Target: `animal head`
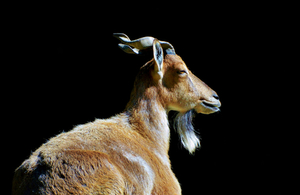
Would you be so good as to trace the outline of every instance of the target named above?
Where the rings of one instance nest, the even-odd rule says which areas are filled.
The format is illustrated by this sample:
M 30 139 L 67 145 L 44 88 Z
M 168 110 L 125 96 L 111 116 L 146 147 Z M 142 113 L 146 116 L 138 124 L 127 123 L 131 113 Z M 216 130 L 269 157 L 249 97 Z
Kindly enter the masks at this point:
M 180 56 L 176 54 L 173 46 L 169 43 L 164 41 L 160 41 L 152 37 L 145 37 L 131 41 L 128 36 L 122 33 L 116 33 L 113 35 L 122 42 L 118 46 L 125 52 L 131 54 L 141 54 L 149 52 L 153 52 L 153 60 L 144 65 L 150 73 L 151 79 L 143 74 L 138 82 L 151 82 L 150 86 L 155 86 L 159 94 L 159 100 L 167 111 L 173 110 L 178 112 L 178 113 L 174 121 L 174 126 L 177 130 L 181 138 L 183 144 L 191 153 L 201 144 L 195 133 L 191 122 L 193 117 L 193 110 L 198 113 L 209 114 L 219 111 L 219 107 L 221 106 L 217 93 L 214 91 L 190 71 Z M 138 90 L 133 92 L 138 94 Z M 141 80 L 144 76 L 144 81 Z

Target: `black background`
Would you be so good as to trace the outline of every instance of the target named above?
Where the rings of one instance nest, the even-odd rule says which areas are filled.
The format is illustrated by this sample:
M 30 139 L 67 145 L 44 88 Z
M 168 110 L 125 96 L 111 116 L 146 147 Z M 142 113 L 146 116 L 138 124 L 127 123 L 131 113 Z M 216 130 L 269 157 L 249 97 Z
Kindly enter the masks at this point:
M 10 188 L 14 171 L 25 159 L 45 141 L 63 131 L 68 131 L 77 125 L 92 121 L 96 118 L 107 118 L 118 113 L 122 112 L 129 98 L 135 76 L 142 65 L 149 61 L 149 57 L 124 54 L 117 46 L 118 40 L 111 35 L 115 32 L 123 32 L 133 39 L 145 36 L 152 36 L 171 43 L 193 73 L 218 93 L 222 104 L 221 112 L 210 115 L 197 115 L 194 121 L 195 127 L 200 133 L 202 147 L 194 155 L 190 155 L 180 144 L 178 136 L 172 130 L 170 152 L 172 167 L 182 187 L 183 194 L 215 194 L 219 193 L 242 194 L 280 194 L 285 190 L 282 183 L 286 169 L 282 164 L 284 153 L 282 145 L 284 134 L 279 124 L 273 116 L 276 110 L 270 102 L 274 97 L 271 93 L 273 89 L 272 72 L 282 60 L 276 51 L 280 43 L 277 38 L 282 28 L 277 25 L 281 22 L 281 9 L 275 9 L 273 5 L 227 4 L 213 3 L 209 5 L 203 4 L 158 5 L 138 6 L 133 4 L 113 2 L 104 5 L 96 4 L 52 4 L 16 5 L 10 6 L 6 16 L 7 26 L 5 39 L 8 43 L 6 50 L 9 61 L 6 64 L 8 75 L 3 70 L 2 77 L 7 76 L 3 86 L 7 93 L 3 107 L 10 107 L 6 112 L 10 145 L 6 155 L 9 159 L 9 186 Z

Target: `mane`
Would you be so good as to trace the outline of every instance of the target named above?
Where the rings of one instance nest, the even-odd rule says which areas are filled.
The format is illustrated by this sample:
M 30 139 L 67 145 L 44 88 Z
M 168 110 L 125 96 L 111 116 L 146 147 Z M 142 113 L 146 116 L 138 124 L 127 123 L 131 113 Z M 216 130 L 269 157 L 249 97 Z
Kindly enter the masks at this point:
M 195 152 L 196 149 L 200 147 L 200 141 L 193 126 L 192 121 L 195 115 L 193 110 L 190 110 L 185 113 L 182 113 L 178 112 L 173 120 L 173 128 L 176 130 L 180 137 L 181 141 L 183 145 L 191 154 Z

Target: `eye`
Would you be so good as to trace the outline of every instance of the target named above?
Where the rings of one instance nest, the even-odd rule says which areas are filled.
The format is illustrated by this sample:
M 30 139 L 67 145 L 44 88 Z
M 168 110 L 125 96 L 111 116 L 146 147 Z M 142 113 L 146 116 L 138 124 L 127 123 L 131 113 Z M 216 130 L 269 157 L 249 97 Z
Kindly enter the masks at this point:
M 184 70 L 178 70 L 177 73 L 181 76 L 183 76 L 187 74 L 188 73 Z

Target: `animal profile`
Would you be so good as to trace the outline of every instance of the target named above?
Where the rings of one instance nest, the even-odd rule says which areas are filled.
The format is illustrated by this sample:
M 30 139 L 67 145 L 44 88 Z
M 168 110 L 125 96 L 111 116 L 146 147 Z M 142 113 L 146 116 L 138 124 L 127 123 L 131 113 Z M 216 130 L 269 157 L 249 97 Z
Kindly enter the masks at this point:
M 108 195 L 181 195 L 181 187 L 171 168 L 168 152 L 169 150 L 170 132 L 168 116 L 169 111 L 177 111 L 173 125 L 180 137 L 182 144 L 190 153 L 194 153 L 196 149 L 201 145 L 192 125 L 192 120 L 195 113 L 209 114 L 218 112 L 221 105 L 217 94 L 189 70 L 180 56 L 175 53 L 175 49 L 170 43 L 151 37 L 145 37 L 133 40 L 123 33 L 115 33 L 114 35 L 120 42 L 119 47 L 126 53 L 138 55 L 145 53 L 153 53 L 153 59 L 142 66 L 136 77 L 129 101 L 123 112 L 107 119 L 97 119 L 92 122 L 77 126 L 68 132 L 64 132 L 52 138 L 41 146 L 26 160 L 16 169 L 13 181 L 12 195 L 19 195 L 37 194 L 42 195 L 78 194 Z

